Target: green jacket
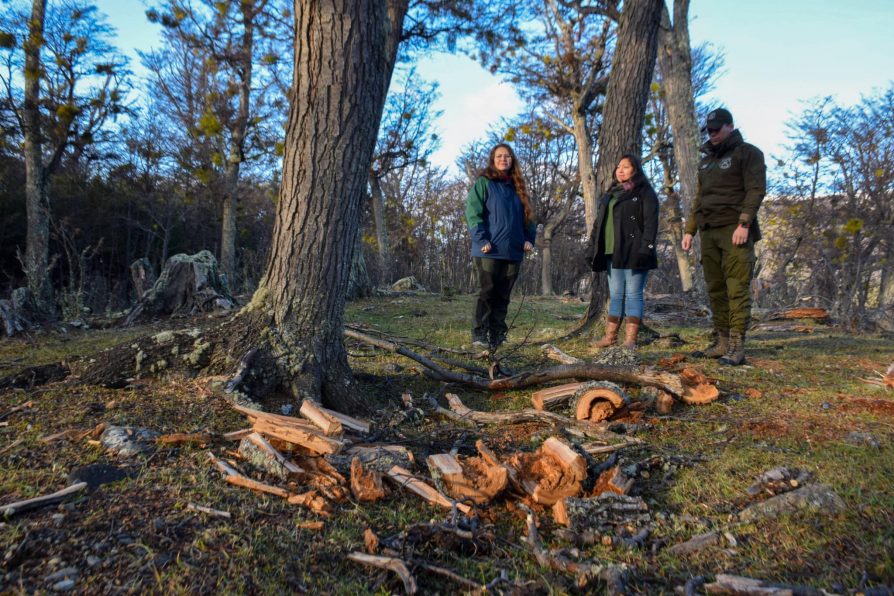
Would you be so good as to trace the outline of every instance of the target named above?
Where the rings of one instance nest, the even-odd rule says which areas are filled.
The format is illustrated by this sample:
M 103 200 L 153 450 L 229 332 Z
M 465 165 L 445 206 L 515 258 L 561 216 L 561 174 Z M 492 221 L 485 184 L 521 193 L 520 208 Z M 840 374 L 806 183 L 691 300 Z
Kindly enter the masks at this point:
M 700 229 L 719 227 L 740 223 L 750 226 L 752 238 L 755 242 L 761 238 L 756 216 L 761 203 L 766 193 L 766 167 L 763 154 L 758 148 L 745 142 L 737 129 L 720 145 L 715 146 L 708 142 L 700 148 L 704 155 L 699 166 L 697 191 L 692 204 L 691 214 L 686 224 L 685 232 L 693 235 Z

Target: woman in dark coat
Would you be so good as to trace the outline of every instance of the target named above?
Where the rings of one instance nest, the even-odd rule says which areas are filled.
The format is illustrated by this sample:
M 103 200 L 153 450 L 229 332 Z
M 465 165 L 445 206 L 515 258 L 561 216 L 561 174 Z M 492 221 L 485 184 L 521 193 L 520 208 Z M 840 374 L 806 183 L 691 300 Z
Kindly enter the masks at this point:
M 490 152 L 487 166 L 481 173 L 469 193 L 466 202 L 466 217 L 472 239 L 471 251 L 475 270 L 481 287 L 475 309 L 472 336 L 473 346 L 495 348 L 505 341 L 508 329 L 505 321 L 512 289 L 517 279 L 524 255 L 533 249 L 536 229 L 522 173 L 512 150 L 508 145 L 502 143 L 495 146 Z
M 614 184 L 600 200 L 593 232 L 595 247 L 592 270 L 607 272 L 610 292 L 610 304 L 603 338 L 594 344 L 597 349 L 616 344 L 622 319 L 625 325 L 624 347 L 634 349 L 644 307 L 643 293 L 648 271 L 657 267 L 656 244 L 659 216 L 659 206 L 656 194 L 644 174 L 640 160 L 635 156 L 626 153 L 619 161 L 614 174 Z

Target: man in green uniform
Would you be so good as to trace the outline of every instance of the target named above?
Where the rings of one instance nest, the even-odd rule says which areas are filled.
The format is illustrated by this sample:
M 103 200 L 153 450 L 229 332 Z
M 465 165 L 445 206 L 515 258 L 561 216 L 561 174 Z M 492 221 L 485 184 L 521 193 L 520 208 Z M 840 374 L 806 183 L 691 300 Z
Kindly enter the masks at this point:
M 710 140 L 700 148 L 704 155 L 699 166 L 698 187 L 682 241 L 682 248 L 687 251 L 691 248 L 693 236 L 701 232 L 701 259 L 713 316 L 713 341 L 700 355 L 717 358 L 724 364 L 739 365 L 745 362 L 744 349 L 745 335 L 750 321 L 751 301 L 750 286 L 755 260 L 754 244 L 761 238 L 757 220 L 757 211 L 766 192 L 766 167 L 763 154 L 758 148 L 744 141 L 739 131 L 734 127 L 731 112 L 721 108 L 708 113 L 705 126 Z

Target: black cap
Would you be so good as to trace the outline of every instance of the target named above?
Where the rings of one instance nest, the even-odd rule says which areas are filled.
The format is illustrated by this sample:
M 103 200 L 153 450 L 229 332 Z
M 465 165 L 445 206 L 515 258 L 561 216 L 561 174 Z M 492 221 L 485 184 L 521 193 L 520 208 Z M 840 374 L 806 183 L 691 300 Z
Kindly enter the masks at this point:
M 731 113 L 727 110 L 720 107 L 709 112 L 706 118 L 704 129 L 719 129 L 724 125 L 733 123 L 733 119 Z

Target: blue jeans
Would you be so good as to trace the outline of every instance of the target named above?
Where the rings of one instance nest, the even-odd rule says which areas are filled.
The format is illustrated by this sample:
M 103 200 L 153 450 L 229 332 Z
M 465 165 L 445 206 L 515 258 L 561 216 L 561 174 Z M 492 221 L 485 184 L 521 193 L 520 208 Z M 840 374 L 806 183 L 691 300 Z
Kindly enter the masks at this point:
M 648 273 L 646 269 L 620 269 L 612 267 L 609 261 L 607 272 L 610 294 L 610 302 L 608 315 L 620 318 L 627 317 L 634 317 L 642 319 L 644 307 L 644 289 Z

